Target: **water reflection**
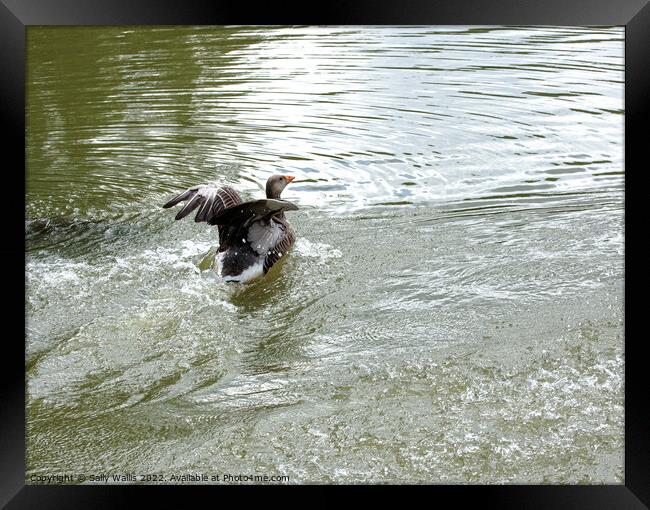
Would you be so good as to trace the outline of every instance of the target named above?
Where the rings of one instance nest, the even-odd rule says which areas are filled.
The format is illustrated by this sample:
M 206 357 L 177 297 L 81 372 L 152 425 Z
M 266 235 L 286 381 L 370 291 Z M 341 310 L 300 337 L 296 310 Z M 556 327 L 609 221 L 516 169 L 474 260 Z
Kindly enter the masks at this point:
M 29 98 L 28 197 L 32 217 L 102 209 L 215 178 L 253 193 L 272 171 L 288 172 L 305 178 L 289 197 L 339 213 L 375 204 L 446 202 L 493 193 L 494 187 L 515 186 L 570 160 L 589 167 L 580 179 L 558 179 L 551 189 L 600 188 L 605 184 L 620 184 L 620 179 L 594 180 L 593 172 L 620 172 L 622 165 L 622 34 L 615 29 L 509 28 L 479 30 L 463 27 L 364 28 L 362 40 L 356 27 L 317 27 L 260 29 L 238 28 L 195 28 L 99 29 L 81 28 L 73 45 L 57 28 L 30 32 L 30 82 L 44 91 Z M 43 87 L 61 73 L 67 80 Z M 89 64 L 99 71 L 87 73 Z

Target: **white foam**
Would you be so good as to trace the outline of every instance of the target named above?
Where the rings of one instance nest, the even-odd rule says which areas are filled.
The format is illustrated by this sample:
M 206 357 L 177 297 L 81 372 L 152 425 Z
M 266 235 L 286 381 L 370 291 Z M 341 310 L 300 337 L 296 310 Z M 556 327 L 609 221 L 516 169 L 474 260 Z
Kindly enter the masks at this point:
M 316 258 L 323 262 L 328 259 L 333 258 L 338 258 L 342 257 L 342 252 L 338 249 L 333 248 L 329 245 L 324 243 L 313 243 L 307 239 L 303 238 L 300 238 L 296 241 L 294 250 L 297 255 L 312 258 Z
M 228 310 L 233 312 L 237 310 L 236 306 L 229 302 L 212 296 L 211 292 L 214 288 L 211 281 L 207 284 L 200 280 L 196 280 L 192 279 L 184 282 L 180 289 L 180 292 L 189 296 L 196 297 L 198 302 L 199 301 L 203 303 L 207 302 L 210 306 L 220 306 Z

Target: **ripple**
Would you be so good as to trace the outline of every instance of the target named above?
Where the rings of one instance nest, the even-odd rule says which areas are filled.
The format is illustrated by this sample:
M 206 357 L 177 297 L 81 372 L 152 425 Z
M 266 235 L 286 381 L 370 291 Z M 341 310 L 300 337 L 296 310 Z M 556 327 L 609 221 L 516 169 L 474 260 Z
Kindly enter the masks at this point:
M 422 204 L 477 196 L 483 189 L 468 182 L 469 175 L 499 181 L 501 186 L 517 186 L 552 154 L 570 144 L 572 152 L 592 153 L 603 146 L 602 134 L 608 125 L 621 127 L 622 89 L 606 84 L 622 80 L 622 37 L 617 30 L 537 28 L 427 30 L 419 27 L 365 28 L 362 44 L 357 30 L 340 27 L 268 28 L 235 27 L 221 30 L 148 28 L 146 41 L 130 29 L 84 29 L 87 45 L 72 45 L 50 30 L 43 30 L 29 40 L 41 64 L 30 69 L 31 88 L 49 87 L 29 102 L 28 199 L 32 216 L 46 218 L 131 202 L 153 192 L 167 192 L 216 177 L 250 192 L 273 171 L 291 172 L 299 177 L 316 171 L 320 182 L 293 187 L 292 198 L 336 213 L 405 201 L 398 193 L 405 173 L 417 184 L 406 202 Z M 601 173 L 622 169 L 622 152 L 612 150 L 588 163 Z M 95 47 L 114 48 L 100 59 L 99 73 L 91 75 L 78 62 L 94 57 Z M 601 187 L 603 181 L 589 178 L 571 184 L 576 190 Z M 61 70 L 77 85 L 73 93 L 56 80 Z M 530 81 L 540 71 L 554 76 L 531 89 Z M 490 53 L 490 65 L 476 66 L 475 61 L 483 58 Z M 621 130 L 612 142 L 622 144 Z
M 290 483 L 622 483 L 624 206 L 623 124 L 624 36 L 622 27 L 201 27 L 38 27 L 27 32 L 26 331 L 28 473 L 222 472 L 290 475 Z M 206 181 L 235 186 L 246 200 L 263 196 L 263 182 L 273 171 L 297 176 L 282 196 L 301 207 L 287 215 L 296 231 L 297 243 L 272 273 L 248 285 L 224 284 L 210 268 L 218 238 L 215 227 L 177 220 L 160 206 L 180 189 Z

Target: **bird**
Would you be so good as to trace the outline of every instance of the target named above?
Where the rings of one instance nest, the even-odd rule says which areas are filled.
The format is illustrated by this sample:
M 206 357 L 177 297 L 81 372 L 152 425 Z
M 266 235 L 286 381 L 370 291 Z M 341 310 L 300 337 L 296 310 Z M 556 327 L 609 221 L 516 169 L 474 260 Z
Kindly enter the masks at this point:
M 291 202 L 281 199 L 281 193 L 288 184 L 294 180 L 295 176 L 274 174 L 269 177 L 266 183 L 266 198 L 244 202 L 239 194 L 230 186 L 221 186 L 214 183 L 197 185 L 189 188 L 164 204 L 162 208 L 170 208 L 182 202 L 187 202 L 175 216 L 175 220 L 180 220 L 196 210 L 195 222 L 204 222 L 218 227 L 219 245 L 215 259 L 216 272 L 224 281 L 245 283 L 267 274 L 273 265 L 284 256 L 294 243 L 295 233 L 285 216 L 285 211 L 297 210 L 298 206 Z

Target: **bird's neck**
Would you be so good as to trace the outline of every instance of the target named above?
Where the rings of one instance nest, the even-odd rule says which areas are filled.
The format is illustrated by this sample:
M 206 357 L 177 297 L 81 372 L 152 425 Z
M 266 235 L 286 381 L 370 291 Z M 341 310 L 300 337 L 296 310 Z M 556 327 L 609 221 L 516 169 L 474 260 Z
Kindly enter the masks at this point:
M 266 195 L 267 199 L 280 199 L 281 191 L 279 192 L 276 191 L 267 187 L 266 191 Z M 284 211 L 280 211 L 280 212 L 273 214 L 273 217 L 284 220 L 285 218 Z

